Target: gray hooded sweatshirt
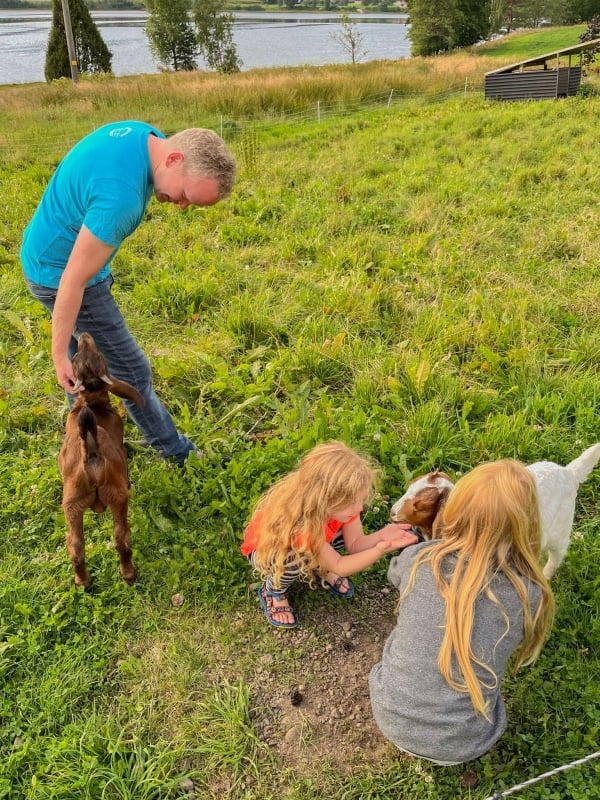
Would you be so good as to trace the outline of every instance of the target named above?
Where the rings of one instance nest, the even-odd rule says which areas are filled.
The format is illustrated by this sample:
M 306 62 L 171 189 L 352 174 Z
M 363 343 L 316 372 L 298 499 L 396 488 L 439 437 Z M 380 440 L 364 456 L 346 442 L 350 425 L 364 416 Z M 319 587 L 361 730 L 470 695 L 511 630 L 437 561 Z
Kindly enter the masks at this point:
M 445 604 L 438 590 L 428 563 L 419 567 L 413 588 L 400 605 L 397 624 L 385 644 L 381 661 L 373 667 L 369 677 L 370 696 L 374 717 L 384 736 L 405 752 L 440 763 L 455 764 L 477 758 L 490 749 L 506 729 L 506 713 L 499 687 L 509 659 L 524 637 L 523 610 L 517 594 L 504 574 L 499 573 L 492 578 L 491 589 L 504 610 L 509 622 L 504 617 L 500 608 L 483 595 L 476 600 L 471 646 L 476 657 L 493 670 L 498 679 L 475 664 L 475 670 L 488 704 L 490 721 L 475 711 L 468 693 L 457 692 L 449 686 L 438 669 L 437 660 L 442 640 L 445 621 Z M 401 590 L 406 586 L 414 559 L 419 551 L 437 544 L 426 542 L 407 548 L 390 562 L 387 579 Z M 531 608 L 536 609 L 541 597 L 541 587 L 527 582 Z M 448 557 L 446 568 L 451 572 L 456 565 L 456 557 Z M 454 663 L 453 675 L 460 677 L 458 666 Z

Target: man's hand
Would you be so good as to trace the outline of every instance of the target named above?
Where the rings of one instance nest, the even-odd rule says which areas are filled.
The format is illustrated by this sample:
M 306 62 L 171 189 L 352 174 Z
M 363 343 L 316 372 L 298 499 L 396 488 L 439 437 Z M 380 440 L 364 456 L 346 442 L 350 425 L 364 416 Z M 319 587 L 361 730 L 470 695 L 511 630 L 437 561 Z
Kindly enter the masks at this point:
M 97 238 L 83 225 L 78 235 L 58 287 L 52 317 L 52 355 L 58 382 L 69 394 L 79 391 L 84 387 L 75 387 L 76 381 L 68 354 L 69 344 L 75 328 L 85 288 L 89 280 L 102 269 L 109 259 L 114 249 Z
M 78 392 L 83 391 L 85 387 L 81 385 L 75 389 L 76 379 L 73 370 L 71 361 L 67 356 L 63 359 L 55 361 L 55 366 L 58 383 L 60 384 L 67 393 L 72 394 Z

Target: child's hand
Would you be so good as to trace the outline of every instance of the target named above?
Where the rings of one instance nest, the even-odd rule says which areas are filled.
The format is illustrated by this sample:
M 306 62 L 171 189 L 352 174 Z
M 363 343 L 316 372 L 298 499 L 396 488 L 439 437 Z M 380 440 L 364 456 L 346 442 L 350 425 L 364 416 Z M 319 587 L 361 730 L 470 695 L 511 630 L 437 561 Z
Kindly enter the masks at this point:
M 415 534 L 409 533 L 410 525 L 404 523 L 400 524 L 387 524 L 380 532 L 380 541 L 377 545 L 384 545 L 380 548 L 386 552 L 398 549 L 402 549 L 410 545 L 416 544 L 419 540 Z
M 412 526 L 408 523 L 391 523 L 383 527 L 379 532 L 379 538 L 383 541 L 394 541 L 400 536 L 409 531 Z

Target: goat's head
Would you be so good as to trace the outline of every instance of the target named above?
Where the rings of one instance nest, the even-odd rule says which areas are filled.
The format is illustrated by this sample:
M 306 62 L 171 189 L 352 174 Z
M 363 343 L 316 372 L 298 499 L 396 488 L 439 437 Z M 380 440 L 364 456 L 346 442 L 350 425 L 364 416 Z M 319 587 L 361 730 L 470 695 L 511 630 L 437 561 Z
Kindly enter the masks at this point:
M 84 392 L 109 391 L 122 398 L 130 400 L 140 407 L 144 406 L 145 402 L 139 391 L 126 382 L 113 377 L 109 373 L 105 358 L 98 349 L 92 336 L 85 332 L 80 334 L 78 341 L 78 349 L 72 360 L 73 370 L 76 380 L 75 388 L 85 387 Z
M 390 514 L 392 522 L 409 523 L 421 530 L 426 539 L 435 538 L 436 532 L 436 519 L 454 485 L 446 473 L 435 471 L 414 479 L 410 484 L 406 493 L 393 504 Z

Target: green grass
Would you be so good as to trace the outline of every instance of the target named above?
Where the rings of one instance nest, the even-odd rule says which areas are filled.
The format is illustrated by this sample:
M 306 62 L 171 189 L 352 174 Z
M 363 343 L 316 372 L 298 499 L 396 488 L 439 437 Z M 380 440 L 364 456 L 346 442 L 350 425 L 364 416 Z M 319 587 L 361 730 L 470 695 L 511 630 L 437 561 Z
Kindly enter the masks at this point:
M 530 57 L 533 58 L 580 44 L 578 36 L 586 31 L 586 25 L 548 28 L 540 28 L 525 32 L 518 31 L 487 43 L 479 48 L 487 56 L 506 58 L 517 61 Z
M 66 143 L 102 120 L 144 115 L 163 128 L 214 120 L 197 94 L 187 107 L 177 96 L 178 76 L 157 76 L 156 80 L 39 87 L 1 91 L 2 211 L 0 218 L 0 591 L 0 799 L 35 800 L 183 798 L 191 780 L 197 797 L 260 800 L 327 797 L 338 800 L 483 798 L 597 749 L 600 620 L 598 474 L 593 475 L 580 490 L 575 539 L 554 583 L 558 609 L 554 632 L 538 663 L 506 682 L 510 726 L 498 746 L 471 766 L 481 781 L 474 790 L 461 786 L 462 770 L 397 760 L 391 749 L 379 764 L 339 774 L 326 759 L 292 770 L 276 748 L 265 748 L 255 728 L 260 681 L 256 663 L 267 663 L 285 687 L 298 653 L 268 627 L 248 586 L 254 580 L 237 548 L 254 499 L 315 443 L 336 436 L 376 457 L 383 468 L 382 495 L 398 496 L 410 476 L 438 466 L 455 476 L 485 459 L 513 456 L 529 461 L 547 458 L 565 463 L 599 438 L 600 290 L 596 179 L 600 166 L 596 133 L 600 99 L 594 95 L 537 103 L 491 103 L 475 92 L 434 103 L 418 98 L 329 117 L 320 124 L 267 114 L 248 123 L 241 118 L 225 134 L 240 163 L 239 182 L 231 200 L 212 208 L 185 212 L 152 204 L 147 219 L 115 260 L 116 293 L 132 328 L 152 359 L 158 389 L 183 429 L 206 451 L 206 460 L 178 472 L 138 445 L 136 430 L 128 426 L 133 492 L 130 515 L 139 581 L 131 588 L 120 580 L 107 517 L 86 517 L 88 560 L 97 590 L 88 596 L 75 591 L 65 549 L 57 460 L 65 409 L 49 359 L 49 320 L 24 290 L 18 260 L 19 238 Z M 598 761 L 548 779 L 526 790 L 527 800 L 600 798 Z M 431 92 L 444 88 L 448 72 L 489 69 L 485 58 L 460 56 L 395 66 L 426 75 Z M 217 82 L 224 99 L 262 88 L 276 96 L 271 73 Z M 311 648 L 322 646 L 323 615 L 331 608 L 316 594 L 302 609 Z M 386 522 L 387 500 L 381 495 L 364 518 L 368 530 Z M 360 581 L 385 585 L 385 564 L 358 579 L 356 614 L 361 614 Z M 291 71 L 287 82 L 275 72 L 286 104 L 305 72 Z M 171 605 L 175 592 L 186 599 L 181 608 Z M 224 470 L 221 453 L 232 456 Z

